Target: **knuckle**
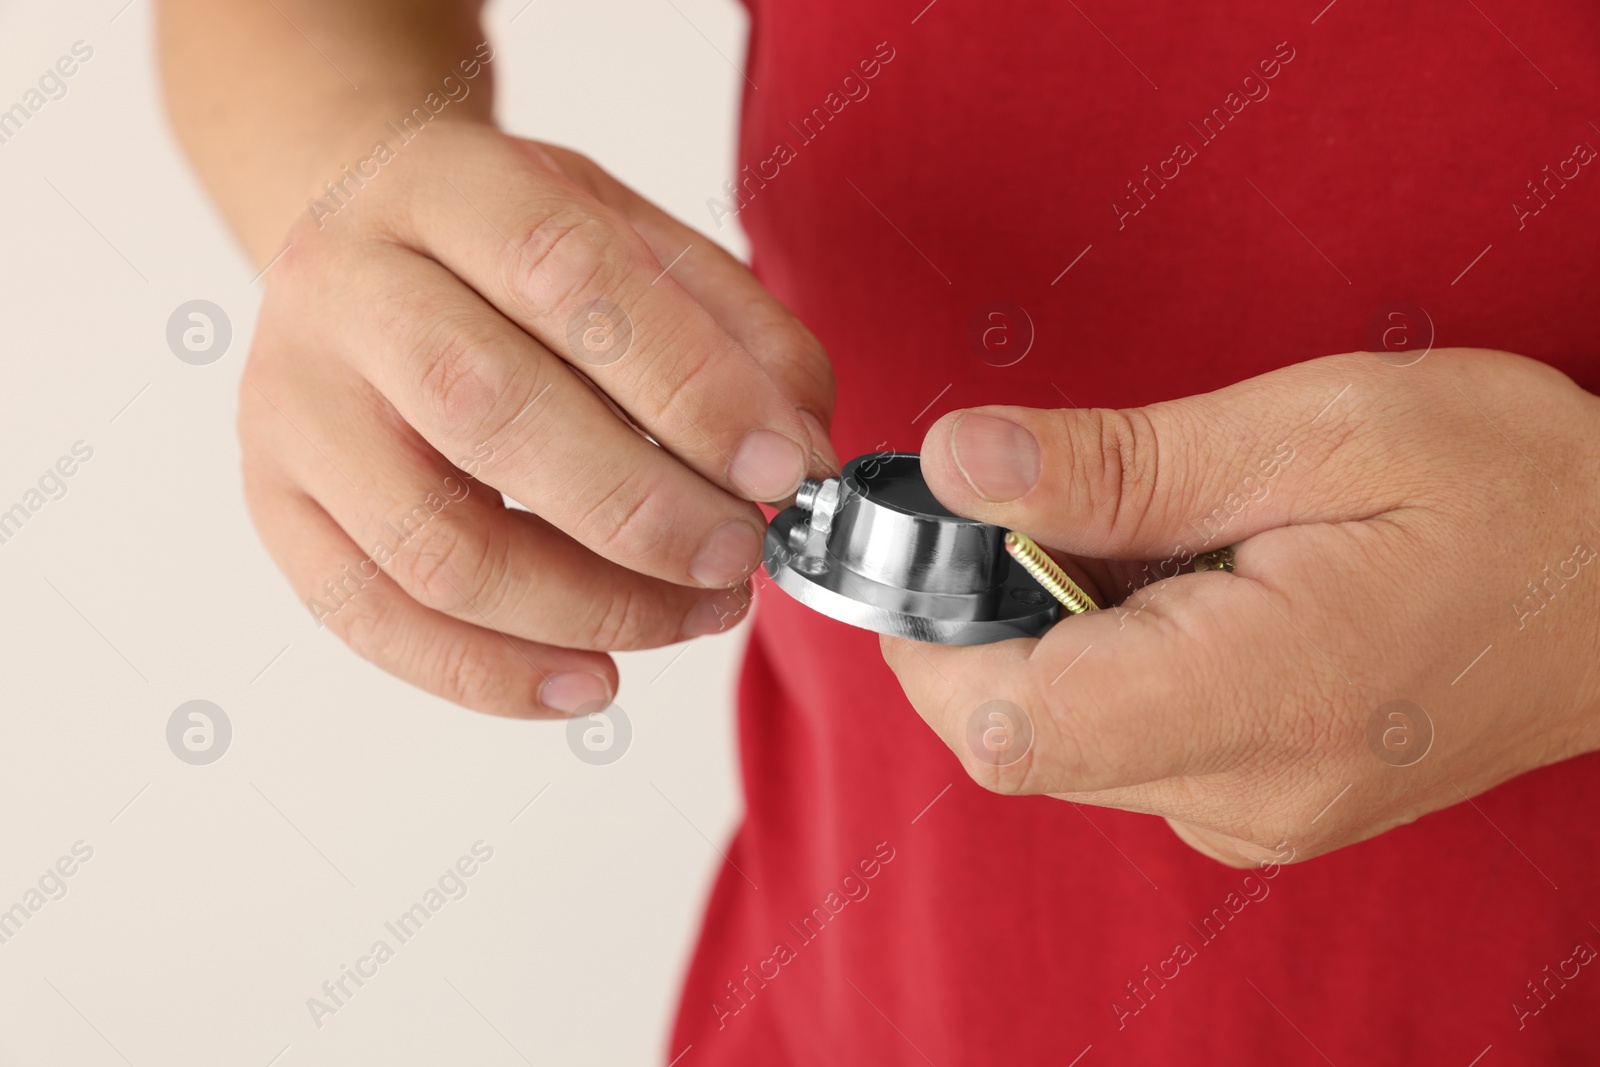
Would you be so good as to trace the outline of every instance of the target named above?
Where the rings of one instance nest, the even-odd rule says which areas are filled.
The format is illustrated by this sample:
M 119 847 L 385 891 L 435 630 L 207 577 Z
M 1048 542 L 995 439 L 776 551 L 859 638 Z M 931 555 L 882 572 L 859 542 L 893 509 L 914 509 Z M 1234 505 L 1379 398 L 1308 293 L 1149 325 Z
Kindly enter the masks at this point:
M 425 676 L 433 681 L 430 687 L 436 694 L 452 703 L 465 706 L 495 708 L 503 705 L 508 678 L 512 677 L 498 657 L 477 641 L 463 639 L 446 642 L 436 646 L 431 662 L 427 666 Z
M 577 303 L 591 296 L 617 291 L 626 273 L 625 257 L 619 245 L 616 226 L 595 207 L 571 201 L 557 201 L 544 208 L 510 249 L 505 260 L 505 288 L 526 300 L 535 314 L 544 314 Z
M 280 257 L 265 274 L 265 290 L 270 294 L 275 288 L 290 286 L 292 282 L 314 276 L 328 263 L 332 252 L 332 239 L 308 219 L 302 217 L 287 231 L 284 249 Z
M 342 236 L 336 236 L 309 218 L 301 217 L 286 233 L 281 252 L 265 269 L 263 277 L 264 307 L 286 298 L 297 302 L 318 300 L 325 291 L 327 280 L 340 274 L 348 257 L 358 253 L 362 238 L 354 238 L 347 232 Z
M 672 516 L 667 513 L 664 495 L 653 492 L 638 474 L 630 472 L 622 477 L 613 487 L 583 509 L 572 527 L 573 536 L 592 550 L 614 561 L 625 564 L 643 559 L 658 551 L 672 528 Z
M 434 328 L 418 343 L 416 379 L 420 400 L 431 419 L 453 437 L 474 442 L 492 440 L 514 416 L 513 400 L 524 400 L 540 387 L 537 361 L 501 359 L 500 349 L 507 341 L 496 323 L 486 316 L 434 315 Z M 504 365 L 515 368 L 509 377 L 527 379 L 526 385 L 505 381 Z
M 490 541 L 481 526 L 430 514 L 424 506 L 420 505 L 396 524 L 401 528 L 410 519 L 417 519 L 422 524 L 394 556 L 389 567 L 397 583 L 419 603 L 439 611 L 456 612 L 469 605 L 483 609 L 480 599 L 493 589 L 495 567 Z
M 714 346 L 672 336 L 677 330 L 670 330 L 660 338 L 658 360 L 665 360 L 671 352 L 672 364 L 655 377 L 661 383 L 650 411 L 640 413 L 654 425 L 675 415 L 681 422 L 689 417 L 682 412 L 702 408 L 705 398 L 715 395 L 717 370 L 721 369 Z M 654 368 L 645 368 L 646 374 Z
M 603 604 L 595 605 L 598 609 L 588 627 L 586 640 L 583 647 L 606 651 L 631 649 L 641 647 L 651 626 L 651 614 L 637 590 L 624 587 Z
M 480 372 L 491 342 L 484 327 L 455 318 L 437 318 L 435 327 L 419 343 L 417 384 L 422 402 L 438 422 L 462 434 L 470 435 L 479 430 L 488 419 L 496 401 L 493 391 L 486 387 Z
M 1152 517 L 1160 468 L 1160 443 L 1154 424 L 1141 409 L 1092 409 L 1085 419 L 1073 419 L 1077 432 L 1072 442 L 1074 456 L 1081 458 L 1077 473 L 1083 480 L 1088 499 L 1106 502 L 1103 521 L 1112 536 L 1138 536 Z

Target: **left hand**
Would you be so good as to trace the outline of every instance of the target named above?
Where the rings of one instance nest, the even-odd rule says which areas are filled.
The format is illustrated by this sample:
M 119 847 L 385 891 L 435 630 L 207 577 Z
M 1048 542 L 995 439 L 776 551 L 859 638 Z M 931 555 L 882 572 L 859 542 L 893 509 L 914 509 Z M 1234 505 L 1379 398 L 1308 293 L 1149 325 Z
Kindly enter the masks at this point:
M 1027 533 L 1105 584 L 1129 568 L 1088 561 L 1150 560 L 1144 586 L 1100 599 L 1112 609 L 1063 619 L 1042 637 L 960 649 L 884 638 L 883 653 L 911 702 L 983 786 L 1007 794 L 1046 793 L 1073 801 L 1162 815 L 1187 844 L 1231 866 L 1311 857 L 1379 834 L 1541 766 L 1600 748 L 1600 402 L 1549 366 L 1502 352 L 1437 350 L 1413 366 L 1395 367 L 1370 354 L 1334 356 L 1283 369 L 1210 394 L 1129 410 L 978 408 L 944 415 L 925 436 L 921 465 L 933 493 L 954 512 Z M 1236 572 L 1179 573 L 1198 551 L 1235 544 Z

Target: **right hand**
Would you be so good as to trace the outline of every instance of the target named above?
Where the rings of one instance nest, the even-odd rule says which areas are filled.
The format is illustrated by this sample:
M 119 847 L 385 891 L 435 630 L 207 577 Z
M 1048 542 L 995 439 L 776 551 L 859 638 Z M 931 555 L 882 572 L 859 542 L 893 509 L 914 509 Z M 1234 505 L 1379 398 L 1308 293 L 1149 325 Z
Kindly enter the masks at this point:
M 404 147 L 333 214 L 295 226 L 283 257 L 266 272 L 267 290 L 242 384 L 238 419 L 247 503 L 266 546 L 312 612 L 358 653 L 399 677 L 458 704 L 496 714 L 527 717 L 595 710 L 617 692 L 617 673 L 607 651 L 659 646 L 727 628 L 744 614 L 765 524 L 755 502 L 789 498 L 803 477 L 837 469 L 825 428 L 834 404 L 831 368 L 817 340 L 733 258 L 575 153 L 511 137 L 483 124 L 437 122 Z M 533 512 L 504 507 L 502 491 Z

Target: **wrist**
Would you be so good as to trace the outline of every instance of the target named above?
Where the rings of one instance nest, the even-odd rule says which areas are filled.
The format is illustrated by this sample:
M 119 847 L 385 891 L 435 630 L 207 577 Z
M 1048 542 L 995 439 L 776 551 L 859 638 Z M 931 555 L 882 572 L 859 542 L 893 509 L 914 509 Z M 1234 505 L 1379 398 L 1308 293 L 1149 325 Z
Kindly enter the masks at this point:
M 375 2 L 320 7 L 310 1 L 258 6 L 209 0 L 164 0 L 161 28 L 162 70 L 170 119 L 197 172 L 258 266 L 266 264 L 282 250 L 284 233 L 308 212 L 308 199 L 328 195 L 327 183 L 346 181 L 344 166 L 356 167 L 381 142 L 398 140 L 389 127 L 423 129 L 446 123 L 493 121 L 493 49 L 477 23 L 474 4 L 430 19 L 396 19 L 393 11 Z M 333 60 L 306 42 L 336 38 L 350 43 Z

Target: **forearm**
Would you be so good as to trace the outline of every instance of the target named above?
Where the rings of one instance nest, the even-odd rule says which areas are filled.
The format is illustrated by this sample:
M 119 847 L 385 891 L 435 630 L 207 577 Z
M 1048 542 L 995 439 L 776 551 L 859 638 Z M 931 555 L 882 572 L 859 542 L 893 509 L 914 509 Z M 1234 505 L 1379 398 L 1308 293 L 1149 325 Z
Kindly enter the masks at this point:
M 285 231 L 342 166 L 370 153 L 376 140 L 395 138 L 386 128 L 436 93 L 447 74 L 463 79 L 458 64 L 473 59 L 483 36 L 477 19 L 481 0 L 161 0 L 158 41 L 167 105 L 176 131 L 196 169 L 252 256 L 262 264 L 277 254 Z M 492 112 L 492 74 L 484 64 L 464 97 L 453 99 L 440 117 L 486 119 Z

